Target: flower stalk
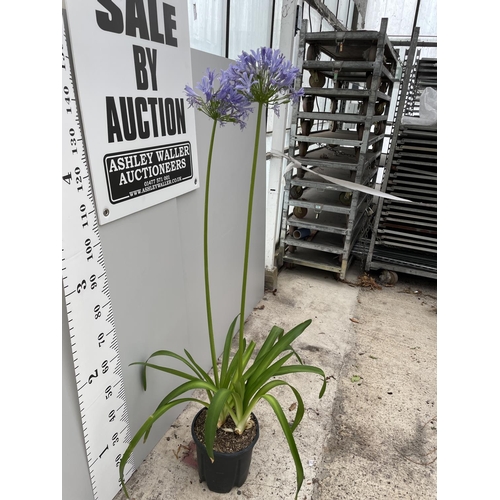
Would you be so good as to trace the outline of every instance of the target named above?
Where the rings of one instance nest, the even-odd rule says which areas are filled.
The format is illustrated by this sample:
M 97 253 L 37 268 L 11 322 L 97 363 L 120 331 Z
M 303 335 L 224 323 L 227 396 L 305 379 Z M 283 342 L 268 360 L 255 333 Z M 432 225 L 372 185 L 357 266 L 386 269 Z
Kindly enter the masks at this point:
M 244 259 L 241 296 L 240 315 L 239 338 L 238 348 L 241 352 L 243 348 L 244 338 L 245 309 L 247 287 L 248 267 L 249 253 L 250 247 L 253 206 L 254 193 L 258 154 L 261 123 L 262 119 L 263 103 L 258 103 L 258 107 L 256 131 L 254 142 L 254 147 L 248 203 L 246 231 Z M 240 357 L 239 370 L 239 375 L 241 378 L 243 371 L 243 359 Z
M 205 190 L 204 213 L 203 256 L 204 254 L 204 272 L 205 294 L 207 321 L 211 356 L 215 385 L 219 386 L 219 376 L 217 364 L 217 356 L 216 352 L 213 325 L 210 294 L 209 271 L 208 246 L 208 226 L 209 204 L 210 184 L 213 152 L 217 122 L 214 118 L 213 122 L 207 164 L 206 183 Z
M 190 86 L 185 86 L 188 104 L 202 112 L 213 120 L 207 163 L 207 173 L 204 202 L 203 264 L 204 270 L 204 281 L 207 322 L 210 350 L 215 385 L 219 387 L 219 376 L 213 324 L 210 291 L 208 247 L 209 203 L 211 171 L 216 129 L 217 122 L 222 126 L 227 122 L 240 125 L 241 130 L 246 126 L 246 120 L 251 110 L 249 101 L 229 85 L 222 75 L 219 76 L 219 88 L 215 90 L 214 81 L 216 77 L 215 72 L 208 69 L 206 74 L 196 87 L 203 95 L 198 95 Z

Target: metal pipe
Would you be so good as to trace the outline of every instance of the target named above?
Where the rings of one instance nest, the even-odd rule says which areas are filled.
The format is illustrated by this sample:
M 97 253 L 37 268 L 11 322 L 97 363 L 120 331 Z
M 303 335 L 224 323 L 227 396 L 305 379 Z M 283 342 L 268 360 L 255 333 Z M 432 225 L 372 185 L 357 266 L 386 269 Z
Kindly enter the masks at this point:
M 293 238 L 297 239 L 301 239 L 310 236 L 311 232 L 312 231 L 308 228 L 297 228 L 292 234 Z
M 412 33 L 414 31 L 417 24 L 417 21 L 419 12 L 420 4 L 420 0 L 417 0 L 417 3 L 415 12 L 414 21 L 412 29 Z

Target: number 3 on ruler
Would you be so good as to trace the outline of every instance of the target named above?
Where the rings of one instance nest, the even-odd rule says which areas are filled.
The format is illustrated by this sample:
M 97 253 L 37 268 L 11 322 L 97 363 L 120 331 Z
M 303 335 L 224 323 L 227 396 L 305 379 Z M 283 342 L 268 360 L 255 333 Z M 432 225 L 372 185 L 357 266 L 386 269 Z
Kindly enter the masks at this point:
M 84 439 L 90 477 L 94 498 L 101 500 L 112 500 L 120 488 L 118 477 L 118 464 L 130 440 L 130 431 L 118 347 L 109 291 L 83 140 L 83 135 L 79 118 L 63 17 L 62 36 L 62 95 L 63 171 L 62 175 L 63 221 L 62 227 L 63 239 L 63 284 Z M 127 480 L 135 469 L 131 459 L 125 472 Z

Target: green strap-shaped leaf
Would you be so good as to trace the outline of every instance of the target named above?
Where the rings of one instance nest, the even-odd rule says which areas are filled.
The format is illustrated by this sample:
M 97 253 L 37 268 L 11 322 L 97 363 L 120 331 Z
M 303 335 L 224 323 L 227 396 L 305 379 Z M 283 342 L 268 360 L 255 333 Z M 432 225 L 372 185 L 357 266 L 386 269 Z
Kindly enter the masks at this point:
M 301 396 L 298 390 L 294 387 L 290 385 L 289 384 L 290 389 L 294 392 L 297 402 L 297 406 L 296 415 L 293 423 L 291 427 L 291 429 L 292 433 L 293 433 L 301 421 L 305 412 L 305 408 L 302 397 Z
M 250 360 L 256 345 L 255 341 L 252 340 L 244 351 L 243 358 L 243 368 L 245 369 L 248 364 Z
M 157 407 L 156 411 L 160 410 L 163 407 L 168 404 L 173 400 L 186 392 L 198 389 L 203 389 L 209 393 L 210 391 L 215 392 L 217 389 L 213 383 L 211 384 L 207 383 L 206 381 L 197 379 L 193 381 L 189 381 L 177 387 L 168 394 L 160 403 Z M 144 440 L 146 440 L 149 434 L 149 430 L 147 430 Z
M 176 359 L 180 361 L 190 368 L 196 375 L 199 375 L 196 370 L 196 368 L 192 365 L 182 356 L 178 354 L 171 351 L 165 350 L 158 350 L 149 356 L 146 362 L 147 364 L 152 357 L 161 356 L 171 357 Z M 142 382 L 144 390 L 147 390 L 146 370 L 146 366 L 144 366 L 141 375 Z M 142 364 L 140 363 L 133 363 L 130 365 L 138 364 Z
M 289 348 L 288 349 L 292 351 L 295 356 L 300 364 L 303 364 L 303 362 L 301 358 L 298 353 L 297 353 L 293 347 L 294 346 L 289 346 Z
M 280 355 L 287 350 L 290 345 L 296 338 L 302 334 L 305 329 L 311 324 L 311 320 L 307 320 L 293 328 L 278 340 L 264 356 L 256 366 L 255 364 L 248 370 L 247 375 L 250 374 L 248 381 L 250 384 L 254 382 L 257 377 Z
M 213 451 L 213 446 L 215 438 L 219 416 L 223 410 L 227 401 L 231 395 L 231 391 L 223 387 L 216 392 L 208 408 L 205 426 L 205 444 L 208 455 L 212 461 L 214 460 Z
M 222 357 L 221 370 L 221 380 L 225 378 L 228 369 L 230 357 L 230 353 L 232 341 L 233 340 L 235 327 L 239 314 L 238 314 L 233 321 L 230 326 L 227 333 Z
M 235 390 L 232 390 L 232 397 L 231 399 L 234 403 L 233 409 L 233 413 L 231 413 L 232 418 L 233 416 L 233 421 L 236 422 L 241 414 L 243 413 L 245 407 L 243 405 L 243 399 L 241 395 L 242 394 L 244 394 L 244 386 L 239 392 Z
M 242 429 L 242 425 L 244 426 L 255 406 L 263 397 L 266 394 L 272 389 L 281 385 L 290 385 L 283 380 L 270 380 L 261 387 L 254 396 L 249 402 L 245 404 L 245 413 L 242 414 L 236 423 L 238 428 Z
M 189 391 L 198 389 L 202 389 L 206 391 L 217 391 L 216 386 L 212 383 L 208 383 L 204 380 L 197 379 L 197 380 L 185 382 L 171 391 L 160 403 L 157 408 L 157 410 L 167 404 L 172 400 L 176 398 L 182 394 Z
M 223 377 L 221 376 L 220 387 L 229 388 L 230 384 L 234 381 L 234 375 L 237 369 L 239 363 L 239 359 L 242 354 L 239 350 L 234 355 Z
M 119 477 L 122 488 L 127 498 L 130 498 L 125 485 L 124 476 L 124 469 L 134 449 L 144 435 L 149 433 L 149 431 L 154 423 L 164 414 L 170 409 L 176 405 L 192 401 L 204 405 L 208 404 L 195 398 L 182 398 L 171 402 L 155 411 L 146 421 L 137 432 L 132 439 L 121 458 L 119 466 Z
M 207 372 L 201 368 L 190 353 L 186 350 L 184 350 L 185 353 L 188 358 L 195 367 L 199 376 L 199 378 L 203 378 L 204 379 L 209 383 L 215 383 Z
M 256 361 L 263 357 L 269 350 L 274 344 L 276 340 L 282 336 L 284 332 L 283 328 L 281 328 L 275 325 L 271 329 L 264 343 L 258 353 L 255 360 Z
M 239 380 L 235 374 L 238 368 L 241 352 L 237 351 L 234 356 L 227 371 L 223 382 L 221 379 L 221 387 L 229 387 L 231 383 L 235 383 Z M 246 344 L 246 340 L 244 338 L 243 359 L 242 365 L 244 369 L 247 365 L 256 346 L 256 344 L 253 340 L 249 344 L 247 348 Z
M 323 370 L 317 367 L 309 365 L 288 365 L 282 367 L 276 372 L 275 376 L 280 376 L 292 373 L 301 373 L 301 372 L 318 374 L 323 378 L 323 382 L 322 387 L 319 394 L 319 398 L 322 398 L 326 389 L 326 383 L 327 383 L 325 374 Z
M 274 396 L 266 393 L 263 397 L 270 405 L 273 409 L 279 421 L 286 438 L 292 456 L 295 464 L 296 472 L 297 490 L 296 488 L 295 500 L 297 500 L 299 491 L 300 491 L 304 478 L 304 473 L 300 458 L 293 435 L 292 431 L 280 405 Z
M 139 365 L 147 367 L 168 373 L 190 380 L 197 380 L 198 378 L 193 375 L 177 370 L 171 368 L 144 362 L 135 362 L 130 365 Z
M 253 383 L 248 383 L 246 388 L 245 393 L 244 403 L 247 404 L 254 395 L 256 391 L 275 375 L 282 366 L 294 353 L 289 353 L 281 358 L 273 364 L 266 369 L 263 369 L 261 373 L 257 371 L 256 373 L 258 377 Z

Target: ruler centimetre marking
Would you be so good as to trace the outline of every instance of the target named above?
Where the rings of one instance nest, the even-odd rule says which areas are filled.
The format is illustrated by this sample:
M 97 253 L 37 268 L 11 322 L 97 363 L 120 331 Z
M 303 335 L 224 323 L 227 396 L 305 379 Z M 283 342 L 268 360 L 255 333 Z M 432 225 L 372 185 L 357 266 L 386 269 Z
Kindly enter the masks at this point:
M 95 500 L 111 500 L 120 489 L 118 469 L 119 462 L 131 438 L 117 339 L 94 202 L 77 103 L 63 13 L 62 34 L 62 191 L 63 214 L 62 229 L 63 240 L 62 277 L 84 441 L 92 489 Z M 125 469 L 125 480 L 130 477 L 135 469 L 132 456 Z

